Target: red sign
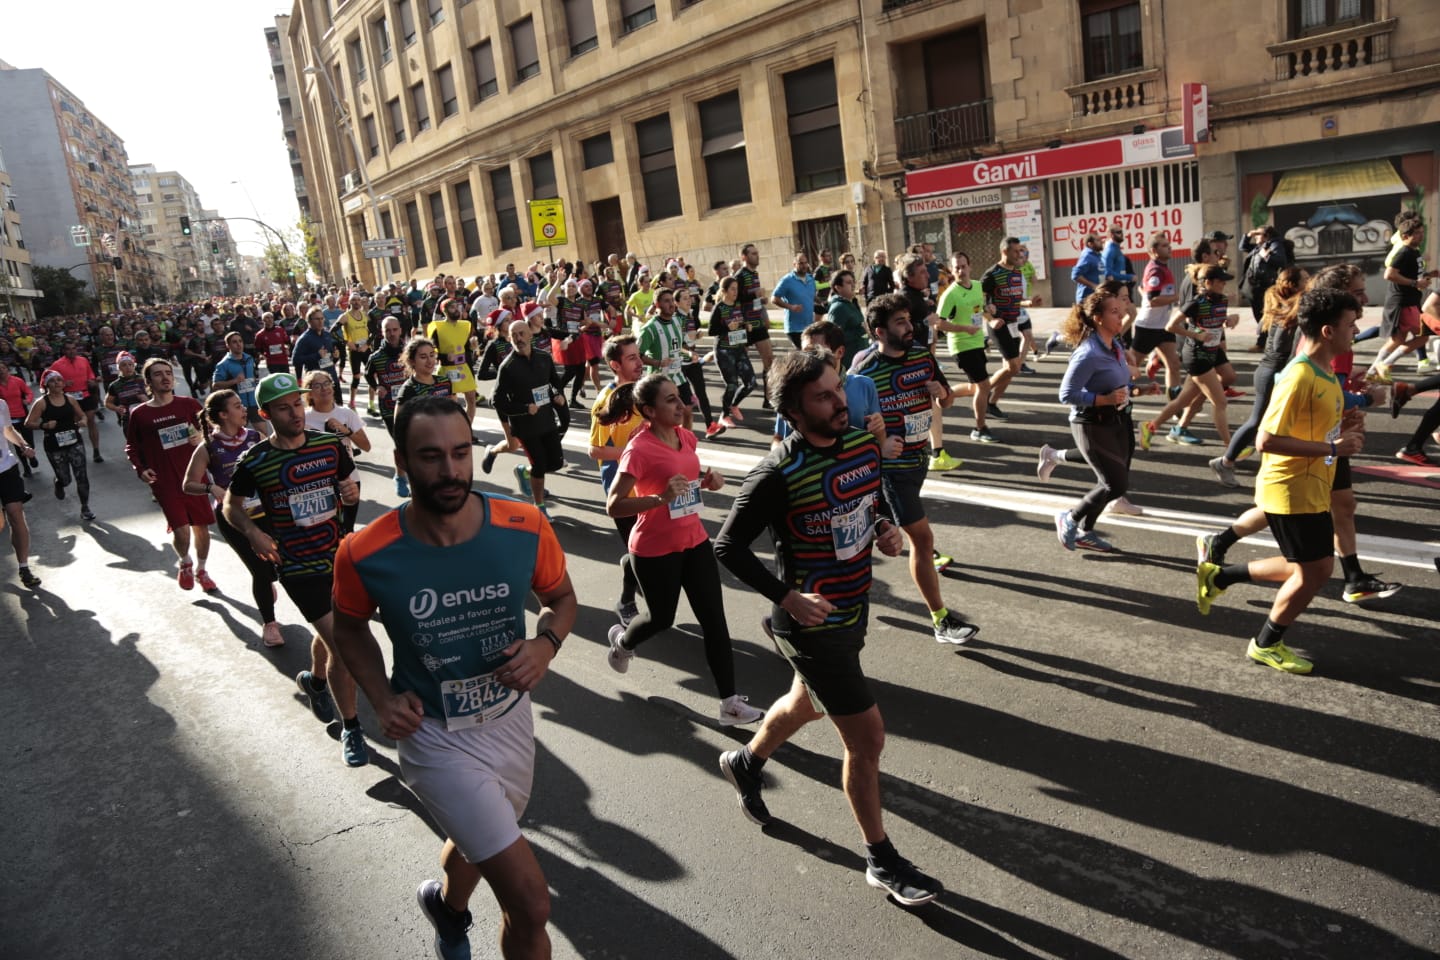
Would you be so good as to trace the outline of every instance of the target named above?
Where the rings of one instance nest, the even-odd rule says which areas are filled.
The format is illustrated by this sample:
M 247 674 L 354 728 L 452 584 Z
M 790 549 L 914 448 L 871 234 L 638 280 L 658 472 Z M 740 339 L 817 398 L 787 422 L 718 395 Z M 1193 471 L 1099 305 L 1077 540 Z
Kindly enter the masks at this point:
M 1194 148 L 1181 140 L 1181 128 L 1176 127 L 1021 153 L 1010 154 L 978 161 L 945 165 L 906 173 L 906 197 L 911 200 L 927 196 L 1043 179 L 1194 156 Z
M 1202 83 L 1186 83 L 1182 85 L 1183 113 L 1183 137 L 1185 143 L 1190 144 L 1209 141 L 1208 105 L 1208 86 Z

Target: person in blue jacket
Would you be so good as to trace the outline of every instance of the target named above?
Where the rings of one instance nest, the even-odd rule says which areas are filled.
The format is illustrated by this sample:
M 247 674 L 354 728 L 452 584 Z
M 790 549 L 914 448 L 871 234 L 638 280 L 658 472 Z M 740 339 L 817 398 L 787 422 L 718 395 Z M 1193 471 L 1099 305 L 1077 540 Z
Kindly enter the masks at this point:
M 335 365 L 339 347 L 334 337 L 325 327 L 325 314 L 319 307 L 311 307 L 306 316 L 307 329 L 296 340 L 291 356 L 296 378 L 302 378 L 307 370 L 314 369 L 332 370 Z
M 1104 279 L 1104 263 L 1100 252 L 1102 241 L 1096 233 L 1089 233 L 1085 239 L 1085 248 L 1071 272 L 1071 279 L 1076 283 L 1075 300 L 1077 304 L 1083 302 L 1086 297 L 1097 290 Z
M 801 336 L 806 327 L 814 320 L 813 309 L 816 293 L 816 282 L 810 271 L 808 256 L 802 251 L 795 255 L 792 270 L 779 281 L 772 294 L 774 304 L 786 310 L 786 333 L 796 348 L 800 347 Z
M 1102 255 L 1105 277 L 1127 285 L 1134 284 L 1135 276 L 1123 249 L 1124 229 L 1118 226 L 1110 228 L 1110 239 L 1105 243 Z

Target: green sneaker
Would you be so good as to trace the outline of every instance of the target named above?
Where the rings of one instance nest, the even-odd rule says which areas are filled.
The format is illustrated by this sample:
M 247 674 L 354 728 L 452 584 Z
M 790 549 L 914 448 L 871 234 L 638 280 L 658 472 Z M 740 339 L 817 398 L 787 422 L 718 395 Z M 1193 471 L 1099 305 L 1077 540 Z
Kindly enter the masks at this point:
M 1220 570 L 1219 565 L 1202 561 L 1196 567 L 1197 587 L 1197 607 L 1201 615 L 1209 615 L 1212 603 L 1220 597 L 1225 591 L 1215 585 L 1215 577 Z
M 1153 436 L 1156 428 L 1149 422 L 1143 422 L 1139 427 L 1140 444 L 1141 448 L 1146 451 L 1150 450 Z
M 1258 647 L 1252 638 L 1246 652 L 1248 657 L 1258 663 L 1265 664 L 1283 672 L 1298 674 L 1309 674 L 1313 668 L 1313 663 L 1294 654 L 1283 642 L 1267 647 Z

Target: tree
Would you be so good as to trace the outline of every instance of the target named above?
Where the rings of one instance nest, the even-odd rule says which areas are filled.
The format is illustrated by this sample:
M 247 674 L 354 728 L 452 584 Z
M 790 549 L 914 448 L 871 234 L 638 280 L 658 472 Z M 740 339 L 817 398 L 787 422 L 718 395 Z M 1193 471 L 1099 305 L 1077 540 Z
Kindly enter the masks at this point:
M 270 243 L 265 246 L 262 257 L 266 272 L 272 281 L 283 286 L 288 286 L 298 282 L 303 283 L 306 275 L 306 265 L 304 256 L 294 252 L 302 239 L 298 236 L 286 237 L 291 252 L 277 242 Z
M 308 268 L 314 275 L 319 276 L 323 275 L 318 238 L 312 221 L 303 216 L 297 224 L 303 238 L 305 251 L 304 255 Z
M 33 267 L 34 285 L 45 294 L 36 304 L 36 315 L 40 318 L 84 313 L 94 308 L 94 301 L 86 292 L 86 284 L 65 270 L 49 266 L 37 265 Z

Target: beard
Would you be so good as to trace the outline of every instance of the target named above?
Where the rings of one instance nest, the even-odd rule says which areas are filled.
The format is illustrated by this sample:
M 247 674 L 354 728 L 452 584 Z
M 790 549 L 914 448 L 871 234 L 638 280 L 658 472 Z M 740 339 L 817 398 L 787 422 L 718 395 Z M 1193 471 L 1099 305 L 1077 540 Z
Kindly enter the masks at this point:
M 468 501 L 472 478 L 464 480 L 453 479 L 434 483 L 418 483 L 413 476 L 410 479 L 412 490 L 412 500 L 429 512 L 442 515 L 451 515 L 460 511 Z
M 813 419 L 807 418 L 805 424 L 806 432 L 830 439 L 837 439 L 843 436 L 849 430 L 848 409 L 840 408 L 828 419 L 815 418 Z
M 887 330 L 885 334 L 885 343 L 888 348 L 894 350 L 908 350 L 914 343 L 914 338 L 913 334 L 907 334 L 903 336 L 898 336 L 891 333 Z

